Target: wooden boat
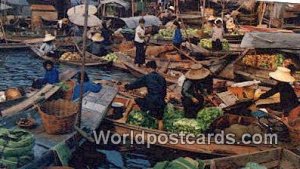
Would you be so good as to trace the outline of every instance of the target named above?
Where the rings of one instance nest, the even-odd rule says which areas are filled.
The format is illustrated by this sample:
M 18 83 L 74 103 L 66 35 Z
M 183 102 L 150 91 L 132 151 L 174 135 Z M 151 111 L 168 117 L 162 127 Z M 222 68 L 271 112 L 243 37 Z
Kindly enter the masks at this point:
M 296 169 L 300 168 L 300 156 L 297 154 L 289 150 L 280 148 L 273 148 L 275 149 L 266 150 L 264 151 L 251 153 L 243 155 L 238 155 L 227 157 L 218 158 L 204 161 L 207 165 L 208 168 L 213 169 L 239 169 L 245 167 L 248 162 L 253 162 L 261 165 L 266 167 L 268 169 L 278 168 L 287 169 Z
M 15 128 L 16 122 L 18 119 L 26 117 L 29 113 L 33 119 L 34 118 L 37 123 L 36 127 L 32 129 L 25 129 L 33 134 L 35 139 L 34 154 L 35 157 L 33 161 L 26 165 L 20 168 L 22 169 L 45 168 L 49 166 L 57 165 L 61 165 L 57 153 L 53 149 L 55 146 L 65 144 L 70 152 L 75 151 L 80 144 L 88 139 L 91 141 L 95 141 L 88 135 L 91 133 L 86 133 L 81 129 L 86 128 L 91 129 L 91 131 L 96 130 L 99 126 L 105 115 L 109 106 L 117 93 L 116 89 L 107 86 L 103 86 L 102 90 L 98 93 L 90 93 L 85 96 L 84 99 L 87 103 L 83 105 L 81 120 L 81 128 L 75 127 L 74 131 L 70 133 L 58 135 L 50 135 L 46 133 L 39 115 L 36 110 L 32 109 L 25 111 L 20 111 L 13 114 L 8 114 L 4 116 L 1 120 L 5 121 L 2 127 L 9 128 Z M 64 158 L 68 159 L 69 157 L 66 153 Z
M 30 46 L 31 50 L 40 58 L 44 60 L 49 60 L 53 62 L 58 63 L 72 65 L 80 66 L 81 64 L 81 60 L 72 61 L 62 60 L 58 60 L 56 59 L 42 54 L 37 46 Z M 86 56 L 86 61 L 85 66 L 99 66 L 108 64 L 108 62 L 98 57 L 91 55 L 90 56 Z
M 270 148 L 272 146 L 264 145 L 254 145 L 232 144 L 216 144 L 214 141 L 209 144 L 180 144 L 179 142 L 176 144 L 172 144 L 168 141 L 163 143 L 161 142 L 155 142 L 155 145 L 166 147 L 174 149 L 188 151 L 198 153 L 202 153 L 218 155 L 223 155 L 246 154 L 260 151 L 265 150 Z M 128 116 L 132 109 L 132 107 L 135 107 L 133 101 L 124 97 L 116 97 L 114 101 L 119 102 L 124 104 L 126 109 L 125 113 L 123 113 L 123 118 L 116 120 L 112 119 L 113 113 L 112 108 L 108 113 L 103 125 L 104 126 L 109 128 L 111 132 L 117 133 L 123 135 L 121 134 L 126 134 L 133 133 L 135 137 L 138 134 L 144 133 L 144 138 L 147 143 L 148 141 L 149 135 L 156 136 L 163 135 L 168 136 L 175 133 L 172 133 L 155 129 L 150 129 L 138 126 L 131 125 L 126 123 Z M 248 124 L 252 122 L 247 119 L 249 118 L 241 118 L 237 116 L 235 118 L 231 118 L 233 124 L 239 121 Z M 208 137 L 204 137 L 202 141 L 207 141 Z M 197 138 L 190 138 L 189 141 L 193 140 L 197 140 Z M 181 137 L 174 137 L 179 139 Z M 234 115 L 229 115 L 232 116 Z
M 243 52 L 237 61 L 234 65 L 234 71 L 235 75 L 242 78 L 242 79 L 251 80 L 255 79 L 260 81 L 265 84 L 270 85 L 274 85 L 275 83 L 275 81 L 270 79 L 269 77 L 269 73 L 273 71 L 275 71 L 275 69 L 273 70 L 266 68 L 257 67 L 245 65 L 243 62 L 243 58 L 247 56 L 245 55 L 252 54 L 279 54 L 283 52 L 275 52 L 277 53 L 272 52 L 268 52 L 252 49 L 254 50 L 248 50 L 247 52 Z M 300 75 L 297 73 L 295 73 L 294 78 L 295 76 L 296 80 L 300 80 Z M 292 57 L 291 60 L 292 58 L 295 62 L 294 63 L 298 64 L 296 57 Z
M 39 102 L 49 98 L 50 97 L 60 89 L 60 86 L 52 85 L 48 84 L 39 90 L 34 90 L 29 92 L 22 98 L 16 100 L 10 101 L 5 102 L 7 103 L 2 103 L 1 106 L 2 110 L 1 111 L 2 116 L 8 115 L 22 111 L 30 107 Z M 68 80 L 75 76 L 77 72 L 77 71 L 73 69 L 69 69 L 60 74 L 60 81 L 63 82 Z

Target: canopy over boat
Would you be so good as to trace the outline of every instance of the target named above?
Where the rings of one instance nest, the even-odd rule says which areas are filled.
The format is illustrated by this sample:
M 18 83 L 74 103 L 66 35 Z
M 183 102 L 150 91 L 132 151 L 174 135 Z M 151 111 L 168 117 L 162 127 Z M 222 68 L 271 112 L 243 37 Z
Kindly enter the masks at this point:
M 125 24 L 127 28 L 134 29 L 139 25 L 139 20 L 144 17 L 145 23 L 146 28 L 148 26 L 158 26 L 162 25 L 162 23 L 158 17 L 152 15 L 148 15 L 146 16 L 140 17 L 142 16 L 134 17 L 124 18 L 120 18 Z
M 125 8 L 127 11 L 130 7 L 130 4 L 128 2 L 121 0 L 103 0 L 99 2 L 101 3 L 99 4 L 103 5 L 107 4 L 112 5 L 120 6 Z

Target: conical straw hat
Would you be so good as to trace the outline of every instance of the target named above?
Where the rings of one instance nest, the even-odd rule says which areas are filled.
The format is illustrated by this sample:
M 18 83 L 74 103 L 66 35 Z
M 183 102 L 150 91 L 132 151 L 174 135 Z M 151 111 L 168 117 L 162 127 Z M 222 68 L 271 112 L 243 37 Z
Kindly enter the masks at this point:
M 102 42 L 104 39 L 100 33 L 95 33 L 97 34 L 93 35 L 91 39 L 93 40 L 91 41 L 98 42 Z
M 283 67 L 278 67 L 276 71 L 274 72 L 269 73 L 269 76 L 274 79 L 282 82 L 288 82 L 288 83 L 296 81 L 295 80 L 295 79 L 291 74 L 291 73 L 290 69 Z
M 209 70 L 205 68 L 200 64 L 195 64 L 191 66 L 191 68 L 185 75 L 187 79 L 196 80 L 198 80 L 206 78 L 208 75 L 209 77 L 210 72 Z
M 55 40 L 56 37 L 50 34 L 46 34 L 44 39 L 42 40 L 45 42 L 47 42 Z

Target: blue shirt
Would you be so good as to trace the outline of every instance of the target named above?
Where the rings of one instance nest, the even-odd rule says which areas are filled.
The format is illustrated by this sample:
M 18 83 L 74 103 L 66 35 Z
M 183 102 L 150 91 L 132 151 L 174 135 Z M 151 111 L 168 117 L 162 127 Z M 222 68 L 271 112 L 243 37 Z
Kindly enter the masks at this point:
M 173 43 L 180 44 L 181 44 L 183 40 L 181 30 L 177 28 L 175 31 L 173 38 Z
M 47 70 L 45 74 L 43 79 L 42 79 L 44 84 L 52 84 L 59 83 L 59 73 L 57 69 L 55 68 L 50 69 L 52 70 Z
M 91 82 L 84 82 L 83 86 L 84 90 L 84 94 L 88 92 L 92 92 L 97 93 L 101 90 L 102 86 L 100 84 L 96 84 Z M 79 98 L 80 96 L 80 84 L 77 84 L 74 89 L 73 94 L 73 95 L 72 99 L 75 100 Z

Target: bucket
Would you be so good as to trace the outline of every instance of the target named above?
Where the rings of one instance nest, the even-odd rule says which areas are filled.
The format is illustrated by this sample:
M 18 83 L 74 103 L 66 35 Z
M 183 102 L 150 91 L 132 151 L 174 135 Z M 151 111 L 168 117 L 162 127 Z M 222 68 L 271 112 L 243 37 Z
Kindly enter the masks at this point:
M 70 101 L 64 100 L 55 100 L 57 101 L 53 101 L 47 102 L 40 107 L 38 107 L 38 111 L 40 115 L 45 129 L 48 134 L 63 134 L 68 133 L 73 131 L 75 124 L 77 120 L 78 105 Z

